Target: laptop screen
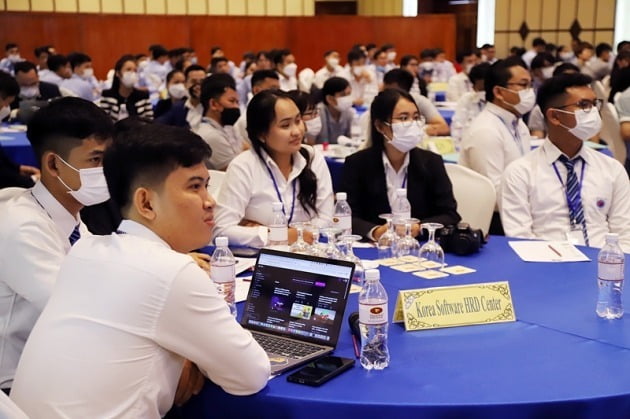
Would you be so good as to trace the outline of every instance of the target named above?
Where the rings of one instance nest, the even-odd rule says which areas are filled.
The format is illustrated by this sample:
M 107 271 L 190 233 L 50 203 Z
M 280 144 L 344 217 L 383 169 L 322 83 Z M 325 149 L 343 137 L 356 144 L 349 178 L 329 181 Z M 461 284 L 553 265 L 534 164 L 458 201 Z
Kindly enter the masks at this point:
M 263 249 L 259 255 L 245 306 L 241 323 L 246 328 L 275 334 L 279 334 L 323 345 L 332 346 L 336 345 L 350 287 L 354 264 L 349 262 Z

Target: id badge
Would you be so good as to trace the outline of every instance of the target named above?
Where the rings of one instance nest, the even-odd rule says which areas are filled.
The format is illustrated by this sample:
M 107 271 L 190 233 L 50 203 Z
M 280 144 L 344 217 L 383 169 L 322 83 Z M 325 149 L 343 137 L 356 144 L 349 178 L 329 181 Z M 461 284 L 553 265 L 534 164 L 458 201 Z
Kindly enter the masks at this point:
M 567 241 L 573 245 L 585 246 L 583 230 L 582 226 L 576 224 L 576 225 L 571 226 L 570 230 L 566 234 Z

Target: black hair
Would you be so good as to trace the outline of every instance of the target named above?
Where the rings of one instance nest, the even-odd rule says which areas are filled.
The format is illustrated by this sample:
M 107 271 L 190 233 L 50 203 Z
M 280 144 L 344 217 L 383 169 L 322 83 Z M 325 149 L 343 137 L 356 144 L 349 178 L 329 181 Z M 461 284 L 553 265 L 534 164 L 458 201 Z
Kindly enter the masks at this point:
M 133 55 L 134 59 L 137 61 L 138 61 L 142 58 L 148 57 L 147 55 L 143 53 L 141 53 Z
M 256 56 L 253 51 L 248 51 L 244 53 L 243 52 L 242 59 L 245 61 L 254 61 L 256 57 Z
M 273 70 L 257 70 L 252 74 L 251 81 L 251 86 L 253 87 L 263 82 L 265 79 L 270 78 L 274 79 L 279 80 L 279 77 L 277 73 Z
M 350 86 L 348 80 L 344 78 L 340 77 L 331 77 L 325 82 L 322 88 L 322 94 L 324 98 L 329 95 L 333 96 L 337 93 L 342 92 Z
M 540 37 L 537 37 L 533 39 L 532 44 L 533 47 L 542 46 L 546 46 L 546 43 L 544 39 Z
M 481 50 L 482 49 L 494 48 L 494 45 L 486 43 L 481 46 Z
M 257 61 L 259 58 L 264 57 L 268 59 L 269 59 L 269 52 L 264 50 L 261 50 L 257 52 L 255 57 Z
M 210 67 L 210 71 L 211 73 L 215 73 L 216 71 L 216 69 L 219 63 L 224 62 L 228 63 L 228 59 L 225 57 L 213 57 L 211 60 Z
M 275 50 L 275 54 L 273 54 L 273 62 L 276 66 L 283 63 L 285 57 L 289 55 L 291 55 L 291 51 L 288 49 L 281 49 L 279 50 Z
M 168 51 L 167 54 L 169 58 L 174 58 L 180 56 L 181 56 L 186 53 L 189 52 L 189 48 L 185 47 L 178 47 L 180 48 L 175 48 Z
M 527 70 L 527 67 L 519 57 L 512 57 L 504 60 L 500 60 L 491 65 L 486 74 L 484 85 L 486 96 L 486 101 L 491 102 L 495 99 L 493 90 L 495 86 L 507 87 L 508 82 L 512 76 L 511 67 L 520 66 Z
M 164 125 L 145 124 L 141 121 L 118 131 L 111 147 L 106 151 L 103 164 L 104 172 L 111 198 L 124 215 L 132 202 L 132 198 L 136 188 L 142 186 L 156 187 L 161 185 L 171 172 L 180 167 L 190 167 L 203 162 L 211 156 L 211 148 L 203 139 L 186 128 Z
M 401 58 L 400 65 L 401 67 L 405 67 L 406 66 L 413 60 L 419 61 L 418 60 L 418 58 L 414 55 L 408 54 L 410 55 L 405 55 Z
M 456 61 L 461 64 L 463 62 L 464 58 L 469 56 L 472 55 L 477 55 L 477 52 L 470 50 L 462 50 L 464 51 L 459 51 L 456 55 Z
M 183 71 L 176 69 L 174 69 L 169 72 L 166 77 L 166 84 L 168 84 L 177 73 L 181 73 L 183 76 Z
M 382 54 L 386 54 L 386 50 L 382 48 L 380 48 L 375 51 L 372 57 L 373 60 L 376 61 L 378 56 Z
M 325 58 L 334 53 L 338 53 L 338 51 L 333 49 L 334 50 L 326 50 L 328 51 L 324 52 L 323 57 Z
M 121 56 L 115 63 L 114 70 L 115 70 L 112 83 L 111 90 L 115 92 L 118 92 L 121 82 L 119 77 L 116 73 L 120 72 L 125 63 L 129 61 L 136 63 L 136 58 L 132 55 L 129 54 Z
M 567 88 L 585 86 L 589 86 L 592 81 L 592 78 L 582 73 L 574 73 L 572 74 L 562 74 L 546 80 L 538 90 L 537 98 L 537 102 L 546 120 L 546 111 L 556 103 L 560 96 L 565 96 Z
M 5 99 L 12 96 L 14 97 L 18 95 L 20 91 L 19 85 L 15 79 L 7 73 L 0 71 L 0 98 Z
M 165 49 L 165 47 L 161 44 L 152 44 L 148 47 L 148 51 L 152 53 L 152 50 L 162 48 L 160 49 Z
M 381 50 L 385 51 L 389 49 L 395 48 L 394 44 L 388 43 L 384 44 L 381 48 Z
M 514 46 L 510 48 L 510 52 L 512 55 L 520 57 L 521 56 L 526 52 L 525 48 L 520 47 L 516 46 Z
M 316 99 L 311 93 L 307 93 L 299 90 L 292 90 L 287 93 L 295 103 L 299 109 L 301 116 L 310 109 L 314 109 L 316 107 L 317 103 Z
M 622 92 L 626 90 L 630 85 L 630 67 L 625 67 L 617 70 L 615 79 L 611 78 L 611 88 L 609 96 L 609 101 L 614 104 L 614 97 L 618 92 Z
M 547 52 L 553 54 L 556 52 L 558 47 L 555 44 L 551 43 L 547 43 L 545 47 L 545 52 Z
M 18 44 L 14 43 L 7 43 L 5 46 L 5 52 L 8 51 L 13 48 L 17 48 L 18 46 Z
M 445 51 L 441 48 L 437 47 L 439 48 L 435 48 L 434 51 L 436 56 L 440 54 L 445 53 Z
M 50 102 L 48 106 L 43 107 L 36 111 L 28 124 L 27 136 L 40 162 L 45 152 L 52 151 L 60 155 L 65 159 L 72 148 L 80 146 L 82 140 L 91 137 L 104 141 L 111 138 L 114 132 L 114 126 L 110 117 L 100 108 L 92 102 L 76 97 L 63 97 Z
M 213 74 L 203 80 L 201 87 L 200 100 L 204 110 L 204 115 L 208 108 L 210 99 L 218 100 L 228 89 L 236 90 L 236 85 L 234 80 L 231 75 L 222 73 L 218 74 Z
M 212 55 L 219 50 L 222 50 L 221 46 L 212 46 L 210 51 L 211 55 Z
M 399 89 L 395 89 L 387 88 L 378 94 L 374 99 L 371 105 L 370 111 L 371 127 L 371 138 L 372 144 L 371 146 L 378 150 L 384 150 L 384 146 L 385 142 L 383 134 L 376 129 L 376 122 L 379 121 L 383 123 L 390 123 L 396 104 L 402 99 L 408 100 L 410 102 L 417 108 L 415 101 L 409 93 Z
M 433 60 L 436 56 L 437 55 L 435 50 L 434 49 L 426 48 L 428 49 L 423 49 L 419 54 L 421 59 L 429 58 L 433 58 Z
M 347 57 L 347 61 L 349 65 L 353 62 L 356 61 L 363 59 L 366 57 L 364 52 L 362 50 L 358 49 L 352 49 L 348 52 Z
M 486 62 L 475 65 L 472 67 L 468 75 L 470 81 L 474 84 L 478 80 L 485 80 L 486 75 L 491 65 Z
M 630 41 L 624 40 L 622 41 L 620 41 L 617 45 L 617 53 L 621 52 L 621 51 L 626 45 L 630 44 Z
M 54 54 L 56 55 L 50 55 L 47 60 L 47 65 L 49 70 L 55 72 L 61 68 L 67 65 L 69 61 L 68 60 L 66 56 L 58 54 Z
M 70 53 L 67 57 L 70 63 L 73 70 L 77 67 L 83 64 L 88 62 L 92 62 L 92 61 L 91 57 L 86 54 L 79 52 L 72 52 L 74 53 Z
M 39 58 L 43 53 L 49 54 L 49 51 L 51 47 L 51 45 L 45 45 L 43 46 L 37 47 L 34 49 L 34 53 L 35 57 Z
M 262 150 L 268 151 L 266 144 L 262 142 L 261 137 L 265 136 L 269 131 L 271 125 L 276 118 L 275 107 L 278 100 L 289 100 L 293 101 L 290 95 L 286 92 L 275 90 L 266 90 L 254 96 L 247 107 L 247 133 L 253 148 L 259 157 L 264 162 Z M 298 177 L 299 189 L 298 199 L 303 208 L 309 215 L 318 213 L 317 208 L 317 186 L 318 180 L 311 168 L 312 156 L 306 148 L 302 147 L 299 152 L 303 156 L 306 161 L 306 165 Z
M 554 76 L 556 76 L 562 74 L 568 73 L 570 72 L 579 73 L 580 71 L 579 67 L 571 63 L 563 63 L 554 68 L 553 75 Z
M 600 43 L 596 46 L 595 50 L 596 56 L 599 57 L 605 52 L 612 52 L 612 47 L 610 44 L 606 43 Z
M 374 43 L 369 43 L 365 45 L 366 49 L 366 50 L 370 51 L 369 50 L 377 47 L 378 46 Z
M 168 56 L 169 52 L 164 47 L 160 46 L 156 46 L 156 47 L 152 49 L 151 53 L 153 60 L 156 60 L 164 56 Z
M 533 70 L 545 67 L 545 62 L 548 62 L 553 65 L 556 61 L 555 57 L 551 53 L 547 52 L 544 52 L 537 54 L 532 60 L 530 65 L 530 69 Z
M 196 64 L 192 64 L 188 66 L 184 72 L 186 79 L 188 79 L 188 76 L 190 72 L 195 71 L 203 71 L 205 75 L 206 71 L 205 68 L 203 66 Z
M 413 85 L 413 81 L 414 77 L 408 71 L 398 68 L 389 71 L 384 75 L 383 82 L 384 85 L 390 86 L 395 84 L 397 88 L 398 88 L 408 93 Z
M 15 76 L 19 72 L 27 73 L 33 70 L 37 73 L 37 68 L 35 64 L 29 61 L 21 61 L 14 64 L 14 72 Z
M 576 55 L 578 55 L 582 53 L 585 49 L 589 49 L 594 50 L 594 48 L 592 44 L 587 42 L 580 42 L 577 47 L 575 53 L 576 51 Z

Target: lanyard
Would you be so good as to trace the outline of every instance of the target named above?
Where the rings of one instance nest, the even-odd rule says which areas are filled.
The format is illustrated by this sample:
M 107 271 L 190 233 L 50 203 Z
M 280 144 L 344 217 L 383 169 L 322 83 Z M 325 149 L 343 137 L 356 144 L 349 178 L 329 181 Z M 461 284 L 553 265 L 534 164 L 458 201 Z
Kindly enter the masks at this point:
M 265 164 L 274 186 L 278 199 L 282 204 L 282 211 L 285 216 L 287 215 L 285 210 L 285 206 L 281 195 L 274 176 L 269 166 Z M 292 195 L 292 202 L 290 215 L 288 219 L 288 224 L 290 224 L 292 220 L 294 213 L 296 194 L 296 188 L 295 186 L 297 178 L 292 181 L 293 194 Z
M 522 141 L 518 132 L 518 123 L 516 127 L 510 127 L 510 124 L 509 124 L 499 115 L 491 111 L 490 112 L 490 113 L 497 117 L 504 125 L 507 129 L 510 134 L 513 138 L 519 148 L 519 149 L 521 156 L 524 155 L 524 149 L 523 151 Z M 512 128 L 514 128 L 514 132 L 513 133 Z
M 580 198 L 581 196 L 581 192 L 583 181 L 584 174 L 585 170 L 586 163 L 583 158 L 582 160 L 581 175 L 580 174 L 579 188 Z M 558 169 L 556 165 L 556 161 L 555 160 L 552 164 L 557 177 L 562 186 L 566 189 L 567 187 L 564 183 L 562 179 Z M 568 206 L 570 206 L 571 212 L 574 212 L 574 208 L 572 208 L 572 204 L 569 200 L 568 196 L 566 196 Z M 572 225 L 576 225 L 575 220 L 570 220 Z M 567 175 L 568 173 L 568 168 L 567 170 Z

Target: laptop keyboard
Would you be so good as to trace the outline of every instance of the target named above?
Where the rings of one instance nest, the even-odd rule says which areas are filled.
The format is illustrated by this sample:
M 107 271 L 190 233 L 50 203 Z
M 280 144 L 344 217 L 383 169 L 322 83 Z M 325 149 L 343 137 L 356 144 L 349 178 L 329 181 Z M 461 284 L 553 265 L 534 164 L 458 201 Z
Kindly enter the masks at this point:
M 310 355 L 323 349 L 322 348 L 314 345 L 307 344 L 270 335 L 253 332 L 252 333 L 255 339 L 267 353 L 271 353 L 280 355 L 295 359 L 299 359 Z

